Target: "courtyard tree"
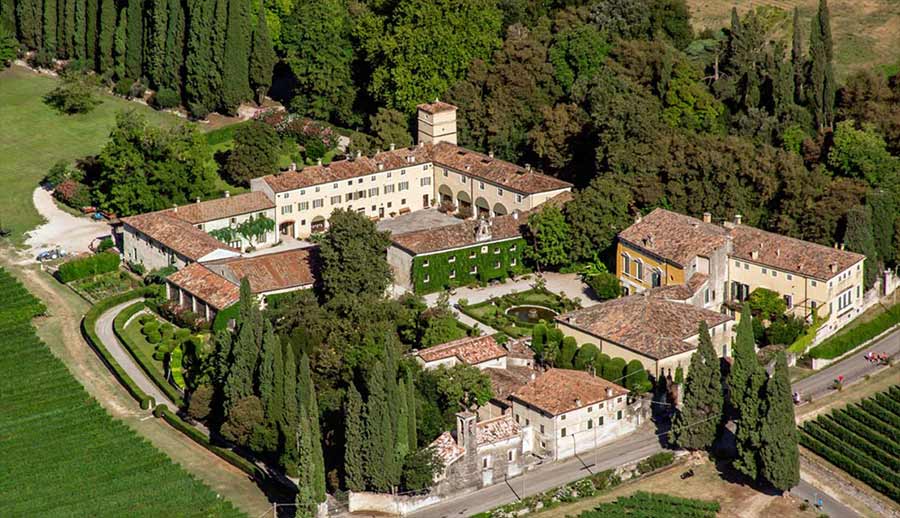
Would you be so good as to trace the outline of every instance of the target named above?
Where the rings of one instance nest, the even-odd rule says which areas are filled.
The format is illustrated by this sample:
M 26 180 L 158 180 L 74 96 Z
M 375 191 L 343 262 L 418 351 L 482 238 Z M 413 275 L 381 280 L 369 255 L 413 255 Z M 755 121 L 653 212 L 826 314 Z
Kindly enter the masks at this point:
M 527 249 L 527 256 L 540 267 L 547 268 L 559 268 L 569 264 L 569 251 L 571 247 L 571 231 L 563 213 L 557 206 L 547 204 L 538 212 L 531 214 L 528 219 L 528 240 L 530 245 Z
M 329 218 L 329 228 L 321 238 L 320 255 L 322 262 L 321 273 L 322 291 L 327 301 L 342 297 L 348 300 L 357 300 L 361 297 L 381 298 L 390 284 L 392 277 L 390 268 L 385 257 L 385 252 L 391 243 L 386 233 L 377 230 L 375 224 L 363 215 L 351 210 L 336 209 Z
M 724 397 L 719 359 L 713 347 L 706 321 L 701 321 L 699 331 L 699 347 L 692 355 L 684 391 L 683 404 L 677 411 L 670 435 L 671 440 L 681 448 L 696 450 L 705 450 L 710 449 L 716 439 L 723 414 Z

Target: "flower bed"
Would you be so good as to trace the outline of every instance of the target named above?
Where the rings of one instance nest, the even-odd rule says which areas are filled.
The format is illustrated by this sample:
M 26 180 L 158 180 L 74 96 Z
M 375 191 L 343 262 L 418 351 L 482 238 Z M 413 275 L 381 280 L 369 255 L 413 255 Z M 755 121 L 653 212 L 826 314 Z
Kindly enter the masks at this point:
M 87 300 L 93 303 L 104 299 L 140 287 L 139 281 L 124 271 L 112 271 L 91 277 L 72 281 L 69 286 Z

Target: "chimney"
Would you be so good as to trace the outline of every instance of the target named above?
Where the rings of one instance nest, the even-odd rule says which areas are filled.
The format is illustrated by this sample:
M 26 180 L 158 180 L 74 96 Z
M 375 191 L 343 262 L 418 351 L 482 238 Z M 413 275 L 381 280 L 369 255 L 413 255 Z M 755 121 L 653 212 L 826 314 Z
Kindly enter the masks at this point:
M 317 160 L 317 164 L 318 166 L 322 166 L 322 159 L 320 158 L 318 159 Z
M 530 375 L 530 380 L 533 381 L 536 379 L 536 373 L 532 371 Z
M 779 257 L 780 257 L 780 248 L 776 248 L 776 256 Z
M 606 397 L 608 398 L 612 398 L 613 396 L 613 390 L 611 387 L 607 387 L 606 390 Z
M 639 213 L 637 213 L 636 217 L 635 215 L 634 223 L 640 223 L 642 220 L 642 215 Z
M 738 214 L 737 213 L 734 217 L 734 224 L 737 225 L 741 225 L 742 219 L 742 215 Z
M 524 167 L 525 167 L 525 171 L 531 171 L 531 164 L 527 163 L 526 163 Z
M 493 159 L 494 157 L 494 151 L 492 150 L 490 150 L 488 154 L 489 158 Z
M 197 197 L 195 202 L 199 204 L 201 200 L 199 199 L 201 198 Z
M 378 170 L 381 171 L 383 170 L 384 166 L 384 164 L 382 163 L 378 163 L 377 166 Z
M 178 206 L 177 204 L 173 204 L 173 212 L 177 213 L 178 211 Z
M 830 266 L 831 273 L 837 273 L 838 267 L 839 266 L 835 263 L 831 263 Z
M 390 143 L 389 148 L 390 151 L 394 151 L 395 149 L 395 143 Z
M 297 167 L 295 162 L 291 162 L 289 169 L 289 171 L 291 171 L 293 172 L 297 170 Z
M 227 190 L 224 191 L 224 196 L 225 198 L 229 198 L 230 196 L 230 192 Z
M 845 250 L 845 243 L 841 242 L 840 245 L 840 250 L 843 251 Z
M 465 167 L 466 172 L 467 171 L 470 171 L 471 167 L 471 166 L 467 164 Z
M 581 398 L 577 398 L 576 397 L 575 402 L 576 407 L 580 408 L 582 405 L 582 401 L 579 399 Z
M 419 148 L 423 148 L 424 146 L 424 141 L 420 141 L 418 144 Z
M 703 215 L 703 222 L 706 223 L 711 223 L 711 213 L 709 212 L 704 212 Z
M 356 158 L 360 158 L 361 156 L 361 150 L 357 150 L 356 153 Z
M 519 214 L 518 210 L 514 210 L 512 214 L 513 221 L 514 220 L 518 220 L 519 218 Z
M 759 256 L 759 251 L 757 250 L 753 250 L 751 253 L 751 257 L 753 260 L 757 260 Z

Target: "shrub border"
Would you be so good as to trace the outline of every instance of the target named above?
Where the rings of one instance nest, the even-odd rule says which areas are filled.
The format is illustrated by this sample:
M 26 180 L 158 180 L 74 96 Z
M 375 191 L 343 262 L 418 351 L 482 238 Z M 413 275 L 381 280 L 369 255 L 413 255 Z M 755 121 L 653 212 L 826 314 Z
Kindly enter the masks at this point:
M 145 287 L 105 299 L 92 306 L 82 320 L 81 331 L 86 340 L 101 357 L 116 377 L 125 387 L 135 400 L 139 402 L 142 409 L 156 409 L 154 400 L 140 389 L 111 355 L 97 335 L 94 329 L 99 316 L 116 305 L 153 293 L 153 287 Z M 266 476 L 263 470 L 238 454 L 228 449 L 213 445 L 205 435 L 173 413 L 163 404 L 161 409 L 153 412 L 169 424 L 212 453 L 254 478 L 262 479 Z
M 113 321 L 113 330 L 115 335 L 130 355 L 157 387 L 174 403 L 180 408 L 184 407 L 184 402 L 183 397 L 166 379 L 162 378 L 156 370 L 151 366 L 146 364 L 141 357 L 136 351 L 136 347 L 127 339 L 124 329 L 125 325 L 132 315 L 134 315 L 147 306 L 141 301 L 123 310 Z

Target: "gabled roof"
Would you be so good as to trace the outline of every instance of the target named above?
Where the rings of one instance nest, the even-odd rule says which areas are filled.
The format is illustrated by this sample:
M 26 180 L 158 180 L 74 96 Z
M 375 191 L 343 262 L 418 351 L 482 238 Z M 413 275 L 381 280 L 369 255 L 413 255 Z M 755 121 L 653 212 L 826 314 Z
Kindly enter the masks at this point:
M 865 259 L 864 255 L 817 244 L 765 231 L 747 225 L 737 225 L 730 231 L 733 241 L 733 258 L 825 281 L 829 280 L 853 265 Z
M 172 216 L 186 221 L 193 224 L 198 224 L 276 208 L 275 204 L 263 192 L 249 192 L 241 194 L 180 206 L 175 209 L 169 209 L 165 212 Z
M 227 280 L 200 263 L 193 263 L 168 276 L 167 281 L 186 291 L 218 310 L 225 309 L 239 300 L 240 292 L 238 285 Z
M 647 296 L 669 300 L 680 301 L 685 301 L 696 295 L 701 288 L 707 284 L 708 276 L 699 272 L 692 275 L 686 284 L 677 284 L 657 287 L 644 291 Z
M 488 375 L 491 381 L 493 395 L 493 399 L 503 402 L 512 394 L 519 390 L 531 381 L 537 377 L 537 371 L 529 367 L 509 366 L 505 368 L 488 368 L 481 371 Z
M 319 264 L 318 247 L 310 247 L 268 254 L 213 261 L 203 263 L 209 268 L 233 283 L 239 284 L 242 278 L 248 278 L 252 293 L 263 293 L 294 288 L 310 286 L 314 283 Z
M 442 142 L 435 145 L 432 154 L 435 163 L 449 167 L 460 173 L 487 181 L 524 194 L 532 194 L 572 188 L 572 184 L 551 176 L 543 174 L 534 169 L 521 166 L 446 142 Z
M 175 252 L 191 260 L 196 261 L 218 250 L 224 250 L 239 253 L 236 249 L 228 246 L 186 221 L 173 216 L 169 210 L 148 213 L 122 218 L 123 223 L 154 239 Z
M 695 256 L 709 256 L 713 251 L 725 245 L 728 240 L 728 231 L 723 227 L 681 214 L 663 209 L 657 208 L 618 234 L 619 239 L 682 267 L 686 267 Z
M 417 108 L 428 113 L 434 114 L 447 111 L 452 111 L 457 110 L 457 107 L 451 104 L 437 100 L 432 103 L 425 103 L 417 105 Z
M 558 322 L 637 352 L 644 356 L 657 360 L 695 349 L 695 345 L 684 341 L 697 334 L 700 322 L 705 321 L 710 328 L 732 320 L 730 316 L 691 305 L 658 298 L 641 293 L 608 301 L 560 315 L 556 318 Z
M 427 363 L 455 357 L 462 362 L 469 365 L 476 365 L 488 361 L 507 356 L 507 351 L 494 340 L 492 335 L 474 337 L 468 337 L 437 345 L 418 351 L 417 356 Z
M 549 414 L 555 416 L 627 394 L 628 390 L 618 385 L 584 371 L 552 368 L 514 393 L 511 397 Z
M 514 420 L 511 414 L 505 414 L 497 417 L 476 423 L 476 443 L 477 447 L 485 446 L 513 438 L 518 437 L 521 430 L 519 426 Z

